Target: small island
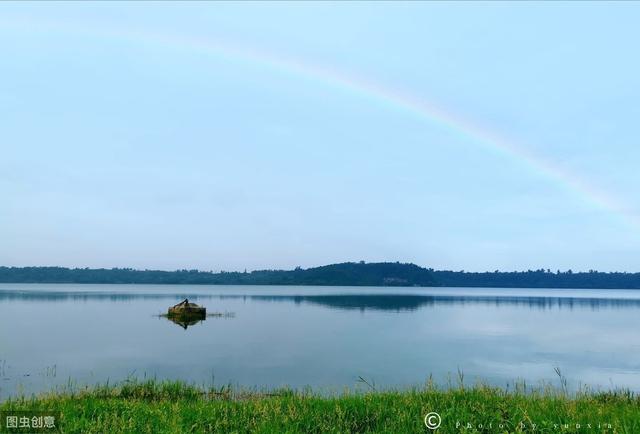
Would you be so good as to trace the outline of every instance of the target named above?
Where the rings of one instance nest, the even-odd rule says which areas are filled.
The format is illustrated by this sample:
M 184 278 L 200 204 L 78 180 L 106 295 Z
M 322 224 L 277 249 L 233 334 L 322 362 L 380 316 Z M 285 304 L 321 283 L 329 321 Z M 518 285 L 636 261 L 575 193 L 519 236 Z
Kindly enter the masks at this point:
M 186 320 L 193 320 L 204 319 L 206 316 L 206 308 L 198 305 L 194 303 L 190 303 L 188 299 L 186 299 L 181 302 L 171 307 L 169 307 L 167 315 L 170 319 L 171 318 Z

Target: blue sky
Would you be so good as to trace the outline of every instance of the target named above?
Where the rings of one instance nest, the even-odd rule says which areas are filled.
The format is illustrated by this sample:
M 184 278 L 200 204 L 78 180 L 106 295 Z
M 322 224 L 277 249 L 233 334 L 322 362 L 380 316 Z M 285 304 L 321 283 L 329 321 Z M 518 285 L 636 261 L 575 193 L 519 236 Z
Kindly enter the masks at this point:
M 546 268 L 640 271 L 639 165 L 640 63 L 637 55 L 639 3 L 290 3 L 35 3 L 0 4 L 0 152 L 0 264 L 224 270 L 304 267 L 343 261 L 406 261 L 436 268 L 475 270 Z M 405 95 L 466 121 L 452 128 L 372 94 L 282 66 L 281 58 L 313 71 L 328 71 Z M 499 152 L 465 132 L 465 125 L 476 125 L 554 167 L 565 176 L 589 187 L 581 192 L 520 157 Z M 615 205 L 598 204 L 589 194 L 594 191 Z M 214 47 L 226 47 L 246 55 L 228 55 Z

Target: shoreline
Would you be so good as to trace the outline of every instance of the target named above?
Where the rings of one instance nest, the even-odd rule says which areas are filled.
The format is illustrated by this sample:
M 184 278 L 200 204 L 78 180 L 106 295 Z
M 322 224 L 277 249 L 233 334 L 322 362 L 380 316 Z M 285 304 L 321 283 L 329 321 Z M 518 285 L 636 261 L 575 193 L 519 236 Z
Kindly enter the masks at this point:
M 546 269 L 519 271 L 486 271 L 478 272 L 443 270 L 423 267 L 412 263 L 388 262 L 369 263 L 361 261 L 337 263 L 303 269 L 299 267 L 290 270 L 268 269 L 246 271 L 206 271 L 194 269 L 166 270 L 119 268 L 70 268 L 55 266 L 8 267 L 0 265 L 0 282 L 7 283 L 154 284 L 232 285 L 359 286 L 402 287 L 456 287 L 475 288 L 602 289 L 640 289 L 640 272 L 615 271 L 601 272 L 593 270 L 576 272 Z

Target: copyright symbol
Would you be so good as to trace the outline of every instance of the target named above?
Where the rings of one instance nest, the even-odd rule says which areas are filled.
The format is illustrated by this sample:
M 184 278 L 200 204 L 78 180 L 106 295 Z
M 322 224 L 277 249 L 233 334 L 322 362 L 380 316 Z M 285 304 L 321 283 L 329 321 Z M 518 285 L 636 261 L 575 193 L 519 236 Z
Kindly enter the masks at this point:
M 430 412 L 425 416 L 424 420 L 425 424 L 428 429 L 435 430 L 440 427 L 441 423 L 441 418 L 439 414 L 435 412 Z

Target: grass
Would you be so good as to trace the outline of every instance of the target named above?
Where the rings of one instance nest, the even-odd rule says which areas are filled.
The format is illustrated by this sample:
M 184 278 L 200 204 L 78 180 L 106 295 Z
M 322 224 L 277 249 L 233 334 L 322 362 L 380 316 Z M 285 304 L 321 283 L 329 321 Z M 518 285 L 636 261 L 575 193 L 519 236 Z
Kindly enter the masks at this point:
M 418 433 L 433 432 L 425 427 L 424 418 L 428 412 L 437 411 L 443 420 L 438 433 L 558 433 L 640 433 L 640 398 L 629 391 L 567 393 L 565 389 L 542 388 L 531 390 L 521 386 L 511 391 L 480 385 L 469 388 L 462 386 L 441 389 L 429 383 L 423 388 L 401 391 L 344 392 L 333 396 L 321 395 L 309 390 L 297 391 L 283 389 L 265 393 L 248 390 L 235 390 L 229 387 L 205 388 L 183 382 L 152 381 L 130 381 L 117 385 L 105 385 L 77 391 L 70 390 L 24 398 L 13 398 L 0 404 L 0 411 L 48 410 L 60 412 L 62 419 L 59 424 L 62 432 L 73 433 L 285 433 Z

